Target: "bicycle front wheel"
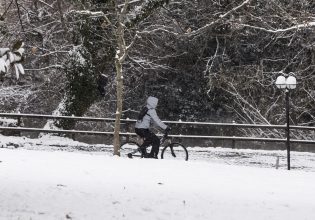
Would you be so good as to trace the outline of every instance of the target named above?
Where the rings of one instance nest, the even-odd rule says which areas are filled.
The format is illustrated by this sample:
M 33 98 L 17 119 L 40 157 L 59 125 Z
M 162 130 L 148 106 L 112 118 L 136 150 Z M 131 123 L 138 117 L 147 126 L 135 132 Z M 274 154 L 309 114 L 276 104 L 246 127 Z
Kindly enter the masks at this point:
M 136 142 L 127 142 L 123 144 L 120 147 L 120 156 L 122 157 L 126 157 L 133 158 L 131 157 L 135 156 L 141 157 L 141 155 L 139 151 L 138 152 L 139 146 Z
M 187 150 L 182 144 L 178 143 L 171 143 L 171 144 L 164 147 L 161 153 L 161 159 L 165 159 L 180 160 L 188 160 L 188 152 Z

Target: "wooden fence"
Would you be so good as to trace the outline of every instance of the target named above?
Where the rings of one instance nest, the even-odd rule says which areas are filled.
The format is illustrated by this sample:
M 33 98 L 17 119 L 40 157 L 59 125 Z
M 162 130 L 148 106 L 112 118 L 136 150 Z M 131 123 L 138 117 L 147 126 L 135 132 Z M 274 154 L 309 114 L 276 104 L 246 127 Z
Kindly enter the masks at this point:
M 113 135 L 114 131 L 97 131 L 75 130 L 58 130 L 48 129 L 29 127 L 22 127 L 22 118 L 32 118 L 49 120 L 54 120 L 63 119 L 80 121 L 101 122 L 113 122 L 116 120 L 113 118 L 101 118 L 87 117 L 65 116 L 56 116 L 48 115 L 32 114 L 10 113 L 0 113 L 0 117 L 17 119 L 16 127 L 0 126 L 0 131 L 32 132 L 48 133 L 71 134 L 103 135 Z M 230 127 L 233 130 L 244 128 L 247 129 L 253 129 L 257 128 L 264 129 L 270 129 L 285 130 L 287 125 L 277 125 L 255 124 L 222 123 L 202 122 L 195 122 L 173 121 L 163 121 L 167 124 L 186 125 L 202 126 L 200 125 L 207 126 Z M 231 135 L 229 136 L 224 135 L 220 136 L 196 135 L 190 135 L 174 134 L 169 137 L 180 138 L 200 139 L 221 140 L 232 140 L 232 147 L 235 146 L 235 141 L 245 141 L 268 142 L 285 142 L 288 140 L 285 138 L 274 138 L 252 137 L 247 137 Z M 315 140 L 308 140 L 290 139 L 290 143 L 315 144 Z M 301 130 L 314 131 L 315 127 L 305 126 L 290 126 L 290 129 Z M 130 126 L 132 124 L 137 120 L 131 119 L 122 119 L 121 122 L 126 124 Z M 136 134 L 132 132 L 121 132 L 120 135 L 129 137 L 130 136 L 135 136 Z

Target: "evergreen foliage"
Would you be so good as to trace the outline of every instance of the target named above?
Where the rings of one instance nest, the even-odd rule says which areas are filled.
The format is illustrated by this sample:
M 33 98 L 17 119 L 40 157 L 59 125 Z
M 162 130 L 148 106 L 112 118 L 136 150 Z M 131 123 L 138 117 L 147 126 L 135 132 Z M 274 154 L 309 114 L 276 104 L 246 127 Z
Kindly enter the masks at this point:
M 68 20 L 72 26 L 72 39 L 74 46 L 73 50 L 69 52 L 69 55 L 64 64 L 64 71 L 67 80 L 65 88 L 66 94 L 64 105 L 63 115 L 72 115 L 81 116 L 85 114 L 92 104 L 100 98 L 101 98 L 98 87 L 98 80 L 100 75 L 113 70 L 113 53 L 114 49 L 111 43 L 104 42 L 104 38 L 107 35 L 102 36 L 103 30 L 102 25 L 104 21 L 103 16 L 94 17 L 89 13 L 73 11 L 68 16 Z M 72 129 L 74 126 L 73 120 L 60 120 L 57 125 L 63 128 Z
M 63 115 L 82 115 L 86 112 L 90 105 L 94 103 L 97 97 L 97 86 L 95 72 L 95 68 L 91 62 L 91 54 L 82 47 L 79 46 L 74 48 L 74 50 L 70 52 L 69 57 L 65 64 L 65 71 L 67 79 L 66 86 L 66 97 Z M 60 120 L 57 125 L 65 129 L 72 129 L 75 124 L 73 120 Z

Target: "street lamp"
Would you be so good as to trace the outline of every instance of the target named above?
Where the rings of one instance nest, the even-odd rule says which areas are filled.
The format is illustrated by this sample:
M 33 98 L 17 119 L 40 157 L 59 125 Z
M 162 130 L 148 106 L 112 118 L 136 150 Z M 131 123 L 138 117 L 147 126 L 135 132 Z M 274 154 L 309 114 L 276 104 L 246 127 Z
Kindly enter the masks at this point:
M 286 99 L 286 131 L 287 139 L 286 143 L 287 151 L 287 166 L 289 171 L 290 169 L 290 136 L 289 117 L 289 91 L 296 88 L 296 79 L 293 73 L 290 73 L 287 77 L 283 75 L 278 76 L 276 80 L 276 84 L 277 88 L 281 89 L 285 89 Z

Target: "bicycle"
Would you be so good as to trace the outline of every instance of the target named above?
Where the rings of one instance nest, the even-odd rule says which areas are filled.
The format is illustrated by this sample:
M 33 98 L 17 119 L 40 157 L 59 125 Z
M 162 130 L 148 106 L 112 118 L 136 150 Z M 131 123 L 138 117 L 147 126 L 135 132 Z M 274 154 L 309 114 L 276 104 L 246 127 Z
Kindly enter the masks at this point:
M 160 147 L 164 147 L 162 149 L 160 158 L 163 159 L 187 160 L 188 160 L 188 152 L 185 146 L 184 146 L 180 143 L 176 142 L 172 142 L 170 138 L 167 134 L 164 134 L 160 139 Z M 120 147 L 120 156 L 122 157 L 126 157 L 130 158 L 137 157 L 144 158 L 145 156 L 140 149 L 140 147 L 142 143 L 139 141 L 129 141 L 125 143 L 123 143 Z M 149 152 L 151 145 L 149 145 L 145 150 L 145 155 Z M 138 136 L 138 140 L 139 138 L 143 143 L 143 139 Z M 168 142 L 165 141 L 168 140 Z

